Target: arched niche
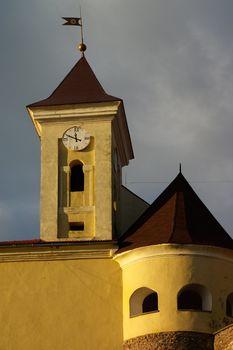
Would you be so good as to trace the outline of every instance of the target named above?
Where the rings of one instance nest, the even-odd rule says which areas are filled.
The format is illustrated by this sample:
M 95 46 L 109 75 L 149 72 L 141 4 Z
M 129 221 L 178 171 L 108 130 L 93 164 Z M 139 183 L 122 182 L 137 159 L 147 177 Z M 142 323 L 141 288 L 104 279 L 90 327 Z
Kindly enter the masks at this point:
M 129 302 L 130 310 L 130 317 L 136 316 L 139 315 L 150 312 L 154 312 L 158 311 L 158 297 L 157 293 L 153 290 L 149 288 L 145 287 L 143 287 L 134 291 L 130 298 Z
M 177 299 L 177 306 L 178 310 L 182 310 L 203 311 L 211 311 L 212 309 L 212 296 L 210 292 L 205 286 L 197 284 L 190 284 L 181 288 L 181 289 L 178 294 Z

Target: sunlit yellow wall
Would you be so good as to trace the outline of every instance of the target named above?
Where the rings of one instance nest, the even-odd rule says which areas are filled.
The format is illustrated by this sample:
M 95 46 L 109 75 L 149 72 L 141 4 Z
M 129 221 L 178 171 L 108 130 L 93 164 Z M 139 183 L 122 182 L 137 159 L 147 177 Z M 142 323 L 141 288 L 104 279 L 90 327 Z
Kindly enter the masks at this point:
M 227 295 L 233 291 L 233 252 L 219 248 L 215 248 L 199 246 L 187 246 L 171 245 L 167 245 L 149 246 L 118 255 L 115 259 L 122 265 L 123 275 L 124 340 L 149 333 L 169 331 L 194 331 L 211 333 L 223 327 L 228 323 L 233 322 L 232 318 L 226 318 L 226 301 Z M 211 292 L 213 300 L 213 307 L 212 312 L 182 311 L 177 311 L 177 294 L 182 287 L 191 283 L 200 284 L 207 287 Z M 130 297 L 135 290 L 142 287 L 147 287 L 152 289 L 158 293 L 158 304 L 159 312 L 150 313 L 129 318 L 129 301 Z
M 59 193 L 58 182 L 59 166 L 61 166 L 58 161 L 59 156 L 58 151 L 58 140 L 62 138 L 63 133 L 70 127 L 77 125 L 85 128 L 91 134 L 95 155 L 94 159 L 91 151 L 84 150 L 79 152 L 69 151 L 66 163 L 68 167 L 71 159 L 79 159 L 92 167 L 92 185 L 86 188 L 86 193 L 91 191 L 92 201 L 87 207 L 83 206 L 84 211 L 82 213 L 83 217 L 79 218 L 80 214 L 63 212 L 58 212 L 61 217 L 61 221 L 67 222 L 66 215 L 70 220 L 75 218 L 74 214 L 77 216 L 76 221 L 82 221 L 84 217 L 84 225 L 89 228 L 85 238 L 96 236 L 100 239 L 111 239 L 111 217 L 112 213 L 111 198 L 112 189 L 111 184 L 111 121 L 99 122 L 93 122 L 74 121 L 63 123 L 49 123 L 43 124 L 41 141 L 42 147 L 42 156 L 41 201 L 41 237 L 45 239 L 53 239 L 57 237 L 56 233 L 58 229 L 57 207 Z M 66 188 L 66 182 L 62 185 Z M 53 234 L 53 237 L 49 236 Z
M 0 344 L 0 350 L 62 350 L 66 349 L 73 350 L 118 350 L 122 349 L 122 311 L 121 272 L 118 264 L 110 259 L 85 259 L 81 260 L 14 262 L 0 263 L 0 327 L 1 331 Z

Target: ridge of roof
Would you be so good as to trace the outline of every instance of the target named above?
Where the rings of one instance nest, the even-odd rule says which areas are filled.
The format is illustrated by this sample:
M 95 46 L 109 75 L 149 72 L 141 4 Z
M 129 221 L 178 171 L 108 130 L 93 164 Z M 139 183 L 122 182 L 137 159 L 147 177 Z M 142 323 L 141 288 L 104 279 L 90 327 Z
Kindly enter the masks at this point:
M 83 55 L 62 81 L 49 97 L 40 101 L 31 104 L 26 107 L 41 107 L 46 106 L 65 105 L 74 104 L 102 102 L 115 101 L 121 101 L 121 99 L 107 94 L 98 80 L 95 75 L 95 74 Z
M 233 240 L 213 216 L 194 191 L 183 175 L 180 172 L 176 177 L 151 205 L 139 218 L 119 240 L 120 247 L 118 253 L 140 247 L 157 244 L 171 243 L 178 244 L 191 244 L 215 246 L 224 248 L 233 249 Z
M 185 209 L 185 205 L 184 196 L 183 192 L 177 192 L 176 194 L 175 192 L 175 197 L 176 201 L 174 211 L 173 226 L 169 241 L 170 242 L 179 242 L 192 243 L 187 229 L 187 219 Z

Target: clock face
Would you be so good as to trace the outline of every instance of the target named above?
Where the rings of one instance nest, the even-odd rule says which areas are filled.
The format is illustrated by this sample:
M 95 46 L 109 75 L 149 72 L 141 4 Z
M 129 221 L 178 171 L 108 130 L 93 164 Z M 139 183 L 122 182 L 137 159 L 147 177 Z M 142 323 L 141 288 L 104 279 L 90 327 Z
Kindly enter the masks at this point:
M 84 129 L 80 127 L 74 126 L 64 132 L 62 139 L 62 141 L 65 147 L 70 150 L 78 151 L 82 150 L 88 146 L 90 142 L 90 134 Z

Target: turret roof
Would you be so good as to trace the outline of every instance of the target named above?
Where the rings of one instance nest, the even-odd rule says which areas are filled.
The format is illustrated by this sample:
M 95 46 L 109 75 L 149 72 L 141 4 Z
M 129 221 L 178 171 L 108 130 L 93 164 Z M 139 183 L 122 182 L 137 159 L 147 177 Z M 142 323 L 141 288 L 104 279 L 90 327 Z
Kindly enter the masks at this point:
M 146 246 L 166 243 L 183 244 L 191 244 L 215 246 L 231 249 L 233 249 L 233 240 L 226 232 L 202 202 L 182 174 L 180 172 L 178 175 L 162 193 L 122 237 L 120 240 L 120 246 L 119 253 L 136 248 Z
M 118 101 L 122 99 L 107 94 L 99 82 L 90 66 L 87 61 L 84 55 L 76 64 L 60 84 L 48 98 L 32 104 L 27 107 L 38 107 L 60 105 L 64 105 L 86 103 L 99 102 Z

